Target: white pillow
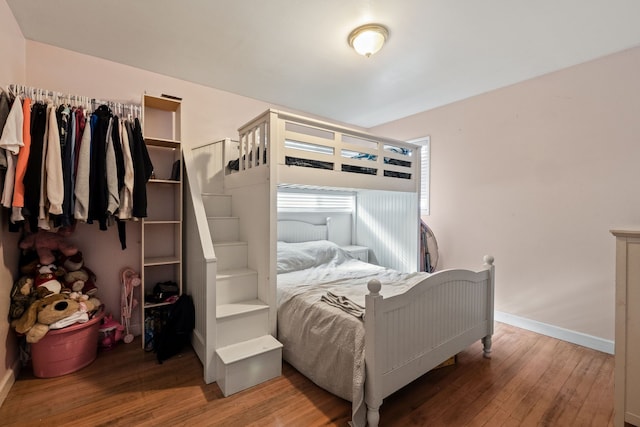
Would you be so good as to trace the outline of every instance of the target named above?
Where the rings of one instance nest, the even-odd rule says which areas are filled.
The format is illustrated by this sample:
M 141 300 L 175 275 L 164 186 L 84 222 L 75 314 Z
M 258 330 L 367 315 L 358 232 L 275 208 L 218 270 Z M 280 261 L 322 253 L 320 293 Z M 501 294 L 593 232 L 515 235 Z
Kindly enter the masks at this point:
M 277 248 L 277 272 L 278 274 L 301 270 L 313 267 L 315 264 L 315 259 L 311 256 L 299 250 L 294 244 L 282 242 L 279 241 Z
M 324 264 L 333 263 L 337 265 L 349 259 L 349 255 L 335 243 L 325 240 L 319 240 L 296 243 L 287 243 L 279 241 L 278 246 L 277 260 L 278 274 L 301 270 L 319 266 Z

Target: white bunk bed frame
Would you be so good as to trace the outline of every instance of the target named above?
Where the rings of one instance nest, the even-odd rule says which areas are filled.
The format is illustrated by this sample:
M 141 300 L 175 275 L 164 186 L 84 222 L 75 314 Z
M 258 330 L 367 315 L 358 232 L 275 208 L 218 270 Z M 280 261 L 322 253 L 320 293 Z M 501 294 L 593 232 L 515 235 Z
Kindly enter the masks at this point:
M 384 398 L 416 379 L 477 341 L 482 341 L 484 357 L 490 358 L 494 320 L 494 258 L 485 255 L 483 267 L 477 271 L 452 269 L 436 272 L 414 286 L 404 294 L 384 298 L 379 294 L 382 284 L 375 278 L 368 283 L 369 294 L 365 296 L 365 368 L 366 372 L 365 391 L 365 402 L 367 406 L 367 425 L 377 427 L 379 420 L 379 409 Z M 328 239 L 330 224 L 320 225 L 292 220 L 280 220 L 277 239 L 287 242 L 299 242 Z
M 272 334 L 276 335 L 276 242 L 278 238 L 276 197 L 278 185 L 283 183 L 304 186 L 413 192 L 419 200 L 420 176 L 420 147 L 400 141 L 377 137 L 364 132 L 325 122 L 275 110 L 268 110 L 239 129 L 239 142 L 227 140 L 223 150 L 224 166 L 229 160 L 238 159 L 237 171 L 226 168 L 224 175 L 224 191 L 236 194 L 244 188 L 255 186 L 268 193 L 269 207 L 257 213 L 255 205 L 250 215 L 262 215 L 262 224 L 270 224 L 259 239 L 255 235 L 264 231 L 256 225 L 246 234 L 249 239 L 254 238 L 259 252 L 264 253 L 257 263 L 268 265 L 267 271 L 259 272 L 266 280 L 260 295 L 272 306 L 270 319 Z M 432 275 L 403 295 L 385 298 L 378 294 L 381 285 L 376 280 L 368 284 L 370 294 L 366 296 L 365 345 L 366 379 L 365 392 L 368 426 L 378 426 L 379 409 L 383 399 L 478 340 L 482 340 L 485 357 L 490 356 L 494 317 L 494 273 L 493 258 L 487 255 L 484 267 L 478 271 L 457 269 L 443 271 Z M 327 169 L 291 165 L 290 158 L 322 163 Z M 408 217 L 416 219 L 416 236 L 419 229 L 417 210 Z M 368 173 L 352 173 L 354 168 Z M 245 207 L 251 205 L 243 201 Z
M 226 175 L 225 186 L 235 186 L 252 178 L 266 179 L 265 172 L 278 183 L 297 184 L 312 186 L 418 192 L 420 187 L 420 146 L 387 138 L 376 137 L 365 132 L 293 114 L 271 109 L 240 128 L 238 153 L 226 152 L 225 159 L 240 158 L 238 172 Z M 299 159 L 325 163 L 329 169 L 295 166 L 287 163 L 287 159 Z M 362 168 L 376 173 L 350 173 L 349 169 Z M 351 153 L 361 154 L 360 158 L 351 157 Z
M 380 282 L 374 279 L 367 284 L 370 293 L 366 295 L 365 322 L 365 363 L 366 367 L 365 400 L 367 407 L 367 421 L 369 426 L 377 426 L 379 421 L 379 409 L 383 399 L 471 345 L 479 339 L 483 343 L 483 356 L 490 359 L 494 319 L 494 275 L 493 256 L 484 256 L 484 269 L 477 271 L 458 269 L 446 270 L 435 273 L 413 287 L 406 293 L 385 299 L 378 293 L 381 288 Z
M 383 190 L 389 193 L 413 195 L 415 208 L 410 212 L 402 211 L 404 223 L 395 234 L 411 235 L 414 241 L 401 257 L 416 269 L 419 264 L 419 238 L 420 146 L 397 140 L 375 136 L 363 131 L 286 112 L 270 109 L 238 129 L 239 135 L 238 141 L 224 140 L 221 152 L 225 194 L 233 195 L 234 215 L 239 215 L 241 224 L 249 226 L 242 233 L 250 248 L 249 265 L 259 273 L 259 298 L 270 306 L 270 327 L 272 335 L 276 333 L 276 278 L 277 206 L 277 192 L 280 185 L 301 186 L 305 188 L 327 188 L 349 190 Z M 300 159 L 307 162 L 319 162 L 332 168 L 326 169 L 291 165 L 288 159 Z M 380 242 L 371 242 L 369 247 L 381 252 Z M 229 161 L 237 161 L 237 170 L 229 170 Z M 355 173 L 347 170 L 359 169 L 370 173 Z M 354 152 L 362 158 L 353 158 Z

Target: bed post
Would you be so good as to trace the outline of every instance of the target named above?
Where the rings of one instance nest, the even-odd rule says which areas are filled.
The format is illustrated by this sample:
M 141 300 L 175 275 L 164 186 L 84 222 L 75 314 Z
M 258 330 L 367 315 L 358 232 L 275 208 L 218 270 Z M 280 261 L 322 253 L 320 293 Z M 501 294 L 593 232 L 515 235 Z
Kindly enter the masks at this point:
M 380 314 L 375 309 L 383 299 L 379 292 L 382 286 L 380 281 L 376 279 L 371 279 L 367 285 L 369 292 L 365 297 L 366 313 L 364 321 L 365 325 L 365 366 L 366 370 L 365 393 L 365 401 L 367 408 L 367 426 L 372 427 L 377 427 L 380 419 L 379 410 L 382 404 L 381 387 L 381 372 L 382 368 L 375 356 L 381 353 L 378 348 L 383 345 L 382 341 L 383 337 L 377 330 L 375 323 Z
M 482 338 L 483 350 L 483 357 L 487 358 L 491 358 L 492 336 L 494 328 L 494 297 L 495 275 L 494 257 L 490 255 L 484 255 L 484 267 L 489 271 L 489 276 L 487 294 L 487 303 L 488 331 L 487 335 Z

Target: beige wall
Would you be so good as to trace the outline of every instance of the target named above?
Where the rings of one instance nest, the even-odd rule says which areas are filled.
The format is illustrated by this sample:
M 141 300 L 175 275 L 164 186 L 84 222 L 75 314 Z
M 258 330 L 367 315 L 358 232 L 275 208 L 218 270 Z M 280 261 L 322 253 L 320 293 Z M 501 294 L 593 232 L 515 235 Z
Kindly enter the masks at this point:
M 10 291 L 17 273 L 19 253 L 17 247 L 19 234 L 7 232 L 7 220 L 8 212 L 0 208 L 0 341 L 5 344 L 0 346 L 0 405 L 4 399 L 14 381 L 14 369 L 18 361 L 18 356 L 15 338 L 7 323 L 10 300 Z M 0 61 L 0 86 L 5 87 L 11 83 L 23 83 L 25 79 L 25 41 L 17 24 L 6 2 L 2 0 L 0 4 L 0 50 L 2 57 Z M 1 185 L 4 178 L 0 178 Z
M 496 310 L 608 340 L 614 339 L 614 241 L 609 229 L 627 225 L 640 225 L 640 83 L 640 48 L 636 48 L 373 128 L 375 133 L 402 139 L 431 135 L 431 215 L 425 218 L 436 234 L 441 254 L 442 267 L 473 266 L 479 263 L 483 254 L 494 254 L 497 272 Z

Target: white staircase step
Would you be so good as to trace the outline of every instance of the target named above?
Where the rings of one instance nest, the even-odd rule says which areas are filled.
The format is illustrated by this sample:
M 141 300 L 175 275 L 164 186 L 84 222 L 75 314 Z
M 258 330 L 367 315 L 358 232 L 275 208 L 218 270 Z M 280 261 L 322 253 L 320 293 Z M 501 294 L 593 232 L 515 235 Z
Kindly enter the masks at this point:
M 225 397 L 281 375 L 282 364 L 281 359 L 283 345 L 270 335 L 264 335 L 259 337 L 216 349 L 216 356 L 217 369 L 219 373 L 217 382 Z
M 232 195 L 217 194 L 207 193 L 203 193 L 202 196 L 203 203 L 207 216 L 212 217 L 227 217 L 232 216 L 232 211 L 231 207 Z
M 262 311 L 268 309 L 268 305 L 258 299 L 253 299 L 249 300 L 246 300 L 234 303 L 216 305 L 216 316 L 218 320 L 258 311 Z
M 246 242 L 213 242 L 214 248 L 217 257 L 218 269 L 221 270 L 228 270 L 242 268 L 247 268 L 247 258 L 248 250 Z
M 269 333 L 269 306 L 260 300 L 254 299 L 235 303 L 218 305 L 216 309 L 217 335 L 216 348 L 224 347 L 233 344 L 258 337 Z
M 213 242 L 229 242 L 238 240 L 239 232 L 239 217 L 209 217 L 208 220 L 211 237 Z
M 245 300 L 257 299 L 257 271 L 249 269 L 234 269 L 230 270 L 218 271 L 216 277 L 216 301 L 218 305 L 233 303 Z

